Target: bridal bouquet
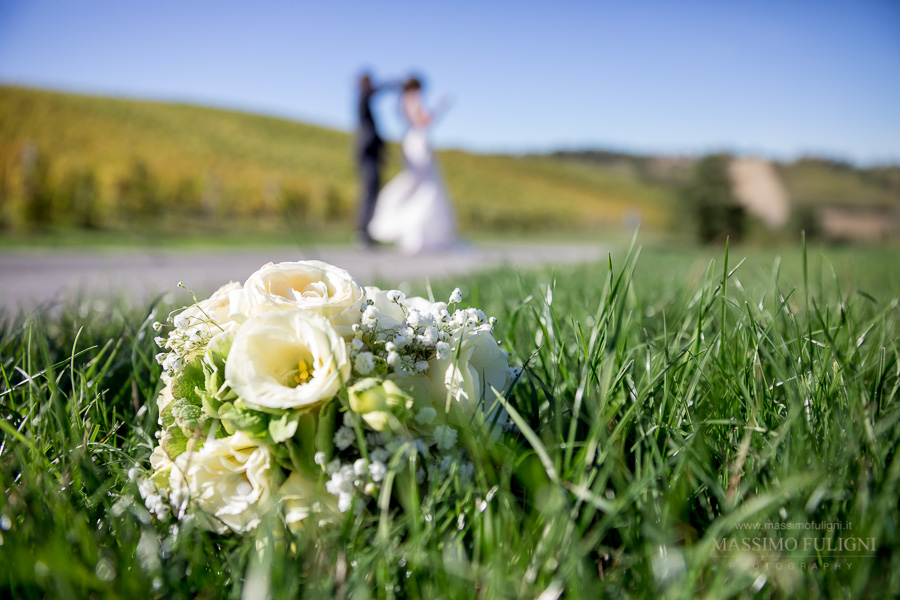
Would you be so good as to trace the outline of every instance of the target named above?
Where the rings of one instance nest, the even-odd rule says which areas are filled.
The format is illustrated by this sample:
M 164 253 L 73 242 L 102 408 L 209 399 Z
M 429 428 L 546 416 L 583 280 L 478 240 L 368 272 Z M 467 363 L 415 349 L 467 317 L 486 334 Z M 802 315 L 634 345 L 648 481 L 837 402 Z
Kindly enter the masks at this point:
M 168 326 L 168 335 L 157 337 L 164 386 L 157 399 L 160 427 L 149 473 L 132 472 L 147 508 L 159 518 L 193 519 L 217 533 L 253 531 L 267 512 L 276 509 L 291 529 L 302 528 L 310 517 L 317 523 L 336 522 L 344 512 L 363 510 L 382 494 L 410 494 L 427 480 L 446 476 L 450 469 L 463 478 L 473 475 L 463 439 L 489 444 L 509 421 L 500 401 L 518 374 L 493 336 L 494 320 L 475 308 L 460 308 L 461 294 L 457 288 L 446 303 L 360 285 L 344 270 L 317 260 L 264 265 L 243 284 L 233 282 L 170 317 L 170 325 L 153 324 L 157 332 Z

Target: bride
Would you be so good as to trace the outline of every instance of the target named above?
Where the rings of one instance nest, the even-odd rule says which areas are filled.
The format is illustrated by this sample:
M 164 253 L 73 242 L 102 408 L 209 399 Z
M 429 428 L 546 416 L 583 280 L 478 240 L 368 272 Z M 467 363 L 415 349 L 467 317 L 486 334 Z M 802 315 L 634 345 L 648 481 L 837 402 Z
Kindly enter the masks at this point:
M 439 111 L 427 112 L 422 104 L 421 93 L 422 83 L 413 76 L 403 84 L 402 111 L 410 127 L 402 142 L 405 169 L 387 184 L 378 196 L 373 217 L 368 228 L 370 236 L 377 241 L 396 244 L 401 251 L 410 254 L 451 249 L 457 242 L 453 211 L 434 156 L 428 140 L 428 128 L 436 119 Z

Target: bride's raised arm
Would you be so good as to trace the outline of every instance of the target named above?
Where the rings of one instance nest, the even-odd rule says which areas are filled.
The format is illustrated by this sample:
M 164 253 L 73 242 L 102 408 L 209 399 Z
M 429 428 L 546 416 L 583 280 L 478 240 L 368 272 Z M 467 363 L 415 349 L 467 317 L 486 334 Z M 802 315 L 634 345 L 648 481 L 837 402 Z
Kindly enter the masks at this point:
M 446 113 L 454 103 L 454 97 L 450 94 L 443 94 L 438 100 L 431 114 L 432 120 L 436 120 L 442 117 L 444 113 Z

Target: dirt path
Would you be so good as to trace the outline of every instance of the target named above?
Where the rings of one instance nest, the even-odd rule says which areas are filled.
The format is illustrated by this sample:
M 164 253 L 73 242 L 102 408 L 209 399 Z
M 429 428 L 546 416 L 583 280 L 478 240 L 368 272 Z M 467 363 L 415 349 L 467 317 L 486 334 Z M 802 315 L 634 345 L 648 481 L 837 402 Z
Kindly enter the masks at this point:
M 790 216 L 790 198 L 774 166 L 770 162 L 755 158 L 739 158 L 732 161 L 730 167 L 730 173 L 733 181 L 735 194 L 748 213 L 757 217 L 770 228 L 777 228 L 786 224 Z
M 201 252 L 136 250 L 117 252 L 52 250 L 37 252 L 7 252 L 0 255 L 0 309 L 10 310 L 44 308 L 83 299 L 102 300 L 112 297 L 126 297 L 137 303 L 142 303 L 161 293 L 178 293 L 173 299 L 189 301 L 189 295 L 176 287 L 179 281 L 204 295 L 230 280 L 243 281 L 265 263 L 316 258 L 344 268 L 365 285 L 397 285 L 402 282 L 442 278 L 470 273 L 482 269 L 506 265 L 523 268 L 553 263 L 557 264 L 587 262 L 602 259 L 609 250 L 606 246 L 595 244 L 484 244 L 459 252 L 410 257 L 388 250 L 370 251 L 341 247 L 300 250 L 291 248 L 271 250 Z

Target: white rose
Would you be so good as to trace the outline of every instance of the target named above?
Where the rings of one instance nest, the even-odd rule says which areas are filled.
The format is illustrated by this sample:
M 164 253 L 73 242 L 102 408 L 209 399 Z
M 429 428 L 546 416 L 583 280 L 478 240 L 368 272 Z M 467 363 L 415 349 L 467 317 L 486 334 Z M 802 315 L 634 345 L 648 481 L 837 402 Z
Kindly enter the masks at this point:
M 279 501 L 283 504 L 285 522 L 290 529 L 295 532 L 303 528 L 303 523 L 310 515 L 320 521 L 334 522 L 338 520 L 340 514 L 334 497 L 319 490 L 319 483 L 314 479 L 310 479 L 295 471 L 288 478 L 282 485 L 277 493 Z
M 162 470 L 167 470 L 171 468 L 172 462 L 161 446 L 155 446 L 149 458 L 150 464 L 153 471 L 156 472 Z
M 160 392 L 157 398 L 158 411 L 160 415 L 158 419 L 160 426 L 162 423 L 162 418 L 161 416 L 166 407 L 174 400 L 172 389 L 172 377 L 165 371 L 163 371 L 161 378 L 165 385 Z
M 169 479 L 173 463 L 161 446 L 157 445 L 154 448 L 149 458 L 152 471 L 150 479 L 156 486 L 160 490 L 169 491 Z
M 403 321 L 405 316 L 401 307 L 390 299 L 387 292 L 376 287 L 368 285 L 365 289 L 366 298 L 374 302 L 374 306 L 378 309 L 379 315 L 379 323 L 381 329 L 398 329 Z M 405 306 L 406 302 L 404 299 L 403 303 Z
M 245 403 L 256 408 L 282 410 L 310 407 L 332 398 L 340 391 L 342 379 L 345 383 L 350 378 L 350 365 L 346 346 L 340 335 L 323 317 L 301 310 L 260 314 L 246 321 L 236 333 L 226 362 L 225 373 L 226 382 Z
M 169 478 L 170 496 L 175 504 L 186 502 L 221 521 L 213 527 L 220 533 L 225 533 L 228 528 L 238 533 L 250 532 L 257 527 L 271 497 L 274 480 L 272 461 L 268 450 L 242 432 L 238 432 L 231 436 L 208 441 L 200 450 L 182 453 L 174 462 Z M 181 506 L 175 506 L 177 512 Z
M 342 336 L 352 337 L 352 325 L 360 322 L 360 309 L 365 297 L 365 290 L 344 270 L 320 261 L 309 260 L 295 262 L 269 263 L 248 278 L 244 286 L 244 296 L 250 316 L 275 311 L 303 309 L 327 318 Z
M 227 329 L 232 329 L 238 325 L 234 317 L 238 316 L 233 313 L 232 304 L 235 293 L 241 293 L 242 287 L 239 282 L 230 282 L 221 287 L 208 298 L 188 307 L 177 316 L 186 321 L 185 335 L 197 331 L 205 333 L 205 337 L 210 337 Z
M 446 308 L 446 303 L 434 303 L 427 299 L 422 297 L 415 296 L 407 298 L 404 303 L 407 307 L 416 309 L 423 313 L 427 313 L 431 314 L 434 313 L 435 309 Z
M 435 404 L 439 407 L 443 406 L 448 396 L 457 402 L 460 407 L 468 413 L 479 407 L 488 408 L 495 404 L 496 398 L 494 390 L 501 394 L 505 393 L 509 371 L 508 356 L 499 346 L 491 334 L 485 330 L 466 334 L 462 341 L 457 358 L 457 339 L 450 341 L 451 352 L 449 357 L 431 359 L 428 374 L 431 384 L 431 391 Z
M 392 292 L 396 292 L 396 290 L 385 291 L 373 286 L 366 286 L 365 291 L 367 299 L 372 300 L 379 313 L 379 322 L 382 329 L 397 329 L 406 317 L 401 307 L 392 300 Z M 430 317 L 432 321 L 439 321 L 442 315 L 442 311 L 446 311 L 446 304 L 441 302 L 433 303 L 425 298 L 416 296 L 410 297 L 404 297 L 400 298 L 400 302 L 407 310 L 414 309 L 427 319 Z

